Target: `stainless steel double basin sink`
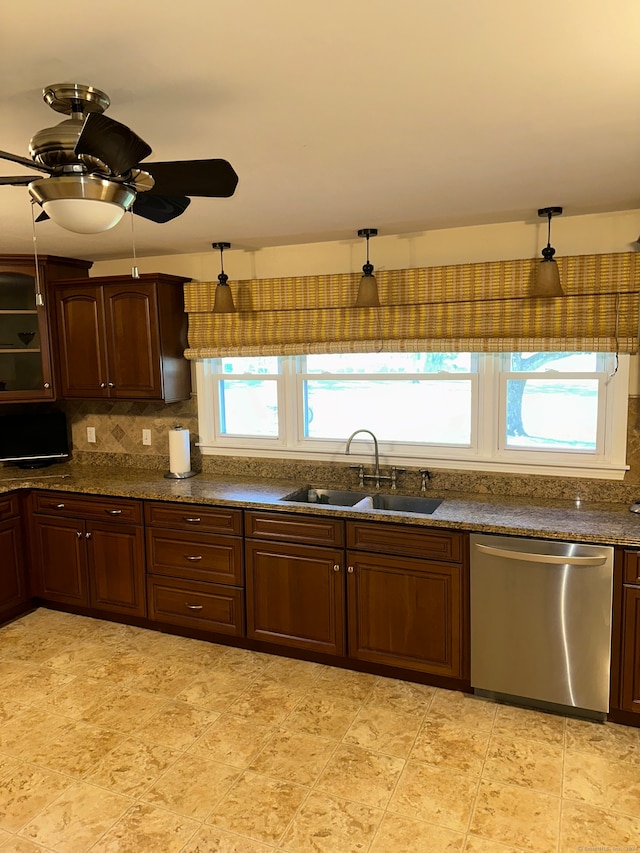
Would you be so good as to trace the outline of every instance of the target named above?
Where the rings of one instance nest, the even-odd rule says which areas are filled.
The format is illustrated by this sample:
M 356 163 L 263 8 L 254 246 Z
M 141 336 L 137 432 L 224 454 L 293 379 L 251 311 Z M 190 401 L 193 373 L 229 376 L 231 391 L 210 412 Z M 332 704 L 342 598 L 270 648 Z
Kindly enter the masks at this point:
M 281 500 L 299 503 L 326 505 L 366 510 L 384 510 L 405 513 L 432 514 L 442 502 L 442 499 L 388 494 L 372 493 L 361 491 L 325 489 L 317 489 L 309 486 L 305 486 L 285 496 Z

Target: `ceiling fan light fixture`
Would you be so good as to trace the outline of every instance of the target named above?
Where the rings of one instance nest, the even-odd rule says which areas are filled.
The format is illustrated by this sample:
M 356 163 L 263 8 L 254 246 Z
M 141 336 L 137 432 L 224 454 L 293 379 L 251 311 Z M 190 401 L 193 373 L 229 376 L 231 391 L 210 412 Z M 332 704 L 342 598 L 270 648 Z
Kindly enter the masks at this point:
M 33 199 L 40 204 L 47 215 L 62 228 L 76 233 L 87 234 L 101 233 L 114 227 L 136 199 L 136 192 L 122 183 L 91 175 L 68 175 L 38 179 L 29 184 L 29 191 Z
M 548 240 L 547 245 L 542 251 L 542 259 L 539 263 L 531 290 L 531 296 L 538 297 L 560 297 L 565 295 L 561 283 L 558 265 L 554 258 L 555 250 L 550 244 L 551 218 L 556 215 L 562 215 L 563 207 L 546 207 L 538 210 L 538 216 L 548 218 Z
M 236 311 L 230 286 L 228 284 L 228 276 L 225 274 L 223 266 L 223 250 L 230 248 L 231 244 L 227 242 L 217 242 L 212 244 L 212 248 L 220 250 L 220 255 L 221 271 L 218 277 L 218 284 L 215 289 L 213 313 L 235 313 Z
M 357 236 L 366 238 L 366 262 L 363 266 L 363 274 L 359 284 L 357 297 L 353 307 L 380 307 L 379 295 L 376 278 L 373 273 L 374 268 L 369 259 L 369 240 L 370 236 L 377 236 L 378 230 L 374 228 L 358 229 Z

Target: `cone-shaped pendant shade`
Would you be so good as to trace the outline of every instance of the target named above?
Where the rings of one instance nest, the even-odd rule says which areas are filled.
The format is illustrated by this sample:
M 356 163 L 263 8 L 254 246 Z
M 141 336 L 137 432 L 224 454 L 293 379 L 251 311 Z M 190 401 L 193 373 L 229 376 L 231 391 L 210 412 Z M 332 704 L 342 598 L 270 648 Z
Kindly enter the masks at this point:
M 236 309 L 234 304 L 233 297 L 230 286 L 225 281 L 224 283 L 220 282 L 216 287 L 214 298 L 214 302 L 213 313 L 235 313 Z
M 532 288 L 531 295 L 539 297 L 556 297 L 563 296 L 564 292 L 561 285 L 558 265 L 554 259 L 543 259 L 539 264 L 536 273 L 536 278 Z
M 360 280 L 355 307 L 380 307 L 379 297 L 376 278 L 371 274 L 364 274 Z

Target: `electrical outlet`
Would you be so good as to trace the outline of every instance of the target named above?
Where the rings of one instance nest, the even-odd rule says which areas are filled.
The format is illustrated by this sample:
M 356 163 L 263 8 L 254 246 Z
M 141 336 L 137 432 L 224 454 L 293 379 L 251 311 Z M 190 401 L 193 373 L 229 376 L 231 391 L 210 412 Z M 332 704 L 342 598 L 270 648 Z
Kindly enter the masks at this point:
M 87 441 L 90 443 L 96 443 L 96 432 L 94 427 L 87 427 Z
M 152 442 L 151 437 L 151 429 L 142 429 L 142 445 L 150 446 Z

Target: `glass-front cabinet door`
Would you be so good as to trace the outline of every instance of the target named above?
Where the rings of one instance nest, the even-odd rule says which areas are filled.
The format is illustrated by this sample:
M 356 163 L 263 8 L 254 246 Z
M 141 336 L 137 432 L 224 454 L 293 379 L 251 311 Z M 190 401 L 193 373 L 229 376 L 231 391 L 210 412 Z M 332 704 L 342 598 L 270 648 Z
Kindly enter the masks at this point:
M 36 305 L 36 287 L 35 272 L 31 273 L 26 269 L 3 269 L 0 265 L 0 402 L 53 399 L 54 394 L 51 371 L 46 308 Z

